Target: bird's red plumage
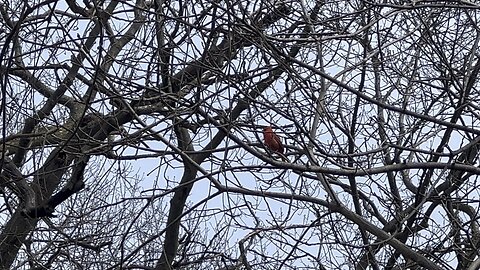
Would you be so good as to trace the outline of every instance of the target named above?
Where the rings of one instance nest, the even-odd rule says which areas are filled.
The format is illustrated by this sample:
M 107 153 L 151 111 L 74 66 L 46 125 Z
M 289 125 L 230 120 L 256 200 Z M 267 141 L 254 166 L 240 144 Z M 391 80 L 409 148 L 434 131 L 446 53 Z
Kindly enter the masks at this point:
M 284 147 L 279 136 L 273 132 L 272 127 L 269 126 L 264 128 L 263 132 L 265 144 L 270 150 L 283 154 L 284 150 Z

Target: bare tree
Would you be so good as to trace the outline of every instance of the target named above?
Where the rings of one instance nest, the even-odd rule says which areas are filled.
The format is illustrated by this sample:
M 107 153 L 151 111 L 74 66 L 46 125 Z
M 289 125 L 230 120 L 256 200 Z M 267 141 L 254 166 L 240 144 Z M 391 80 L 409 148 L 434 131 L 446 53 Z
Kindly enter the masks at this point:
M 23 1 L 13 0 L 0 3 L 0 51 L 2 139 L 0 170 L 1 204 L 0 269 L 476 269 L 480 266 L 479 191 L 479 109 L 480 31 L 478 27 L 480 4 L 466 1 L 180 1 Z M 283 140 L 285 157 L 263 146 L 262 129 L 270 125 Z

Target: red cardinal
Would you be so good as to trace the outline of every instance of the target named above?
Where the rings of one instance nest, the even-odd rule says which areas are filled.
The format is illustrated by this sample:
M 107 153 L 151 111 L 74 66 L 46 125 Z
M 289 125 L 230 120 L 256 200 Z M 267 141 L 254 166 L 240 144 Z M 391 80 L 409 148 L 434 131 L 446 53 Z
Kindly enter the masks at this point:
M 283 154 L 284 150 L 284 147 L 280 138 L 277 134 L 274 133 L 271 126 L 269 126 L 264 128 L 263 132 L 265 145 L 271 150 L 278 153 Z

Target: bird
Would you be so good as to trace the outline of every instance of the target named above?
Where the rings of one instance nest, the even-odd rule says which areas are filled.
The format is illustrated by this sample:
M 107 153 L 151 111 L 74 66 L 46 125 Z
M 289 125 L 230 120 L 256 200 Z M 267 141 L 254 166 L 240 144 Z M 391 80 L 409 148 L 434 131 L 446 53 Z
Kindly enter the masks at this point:
M 268 126 L 263 129 L 264 143 L 267 147 L 269 149 L 274 152 L 281 154 L 285 153 L 284 152 L 284 147 L 282 142 L 279 136 L 273 131 L 271 126 Z

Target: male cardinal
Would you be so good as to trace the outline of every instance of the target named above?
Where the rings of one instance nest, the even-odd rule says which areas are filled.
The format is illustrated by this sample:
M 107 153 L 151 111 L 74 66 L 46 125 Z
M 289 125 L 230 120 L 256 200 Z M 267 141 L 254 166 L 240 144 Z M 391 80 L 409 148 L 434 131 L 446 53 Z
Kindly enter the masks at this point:
M 263 132 L 265 145 L 271 150 L 278 153 L 283 154 L 284 150 L 284 147 L 280 138 L 277 134 L 274 133 L 271 126 L 269 126 L 264 128 Z

